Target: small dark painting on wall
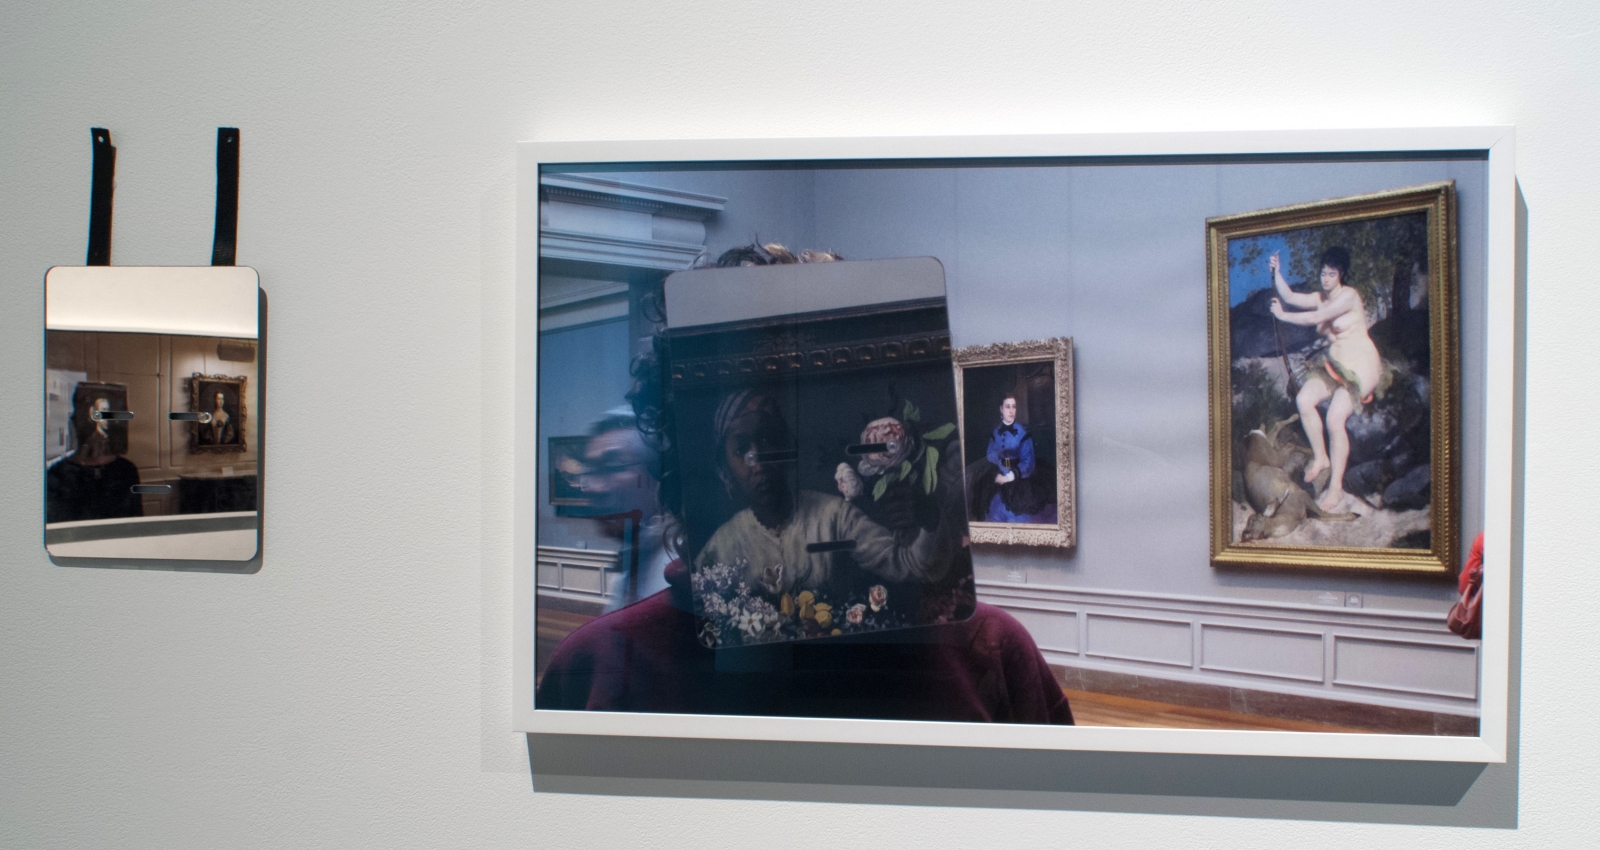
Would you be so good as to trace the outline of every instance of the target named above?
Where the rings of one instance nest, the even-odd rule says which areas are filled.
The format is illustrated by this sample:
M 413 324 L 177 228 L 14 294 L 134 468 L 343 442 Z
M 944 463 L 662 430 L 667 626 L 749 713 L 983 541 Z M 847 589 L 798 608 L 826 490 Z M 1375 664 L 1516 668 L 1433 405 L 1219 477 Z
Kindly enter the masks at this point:
M 247 413 L 245 400 L 246 378 L 195 373 L 188 381 L 190 389 L 190 412 L 200 414 L 200 420 L 191 423 L 190 452 L 246 452 L 245 424 Z
M 582 477 L 585 471 L 583 458 L 589 436 L 548 437 L 549 461 L 549 498 L 557 516 L 584 516 L 593 506 L 593 501 L 582 488 Z

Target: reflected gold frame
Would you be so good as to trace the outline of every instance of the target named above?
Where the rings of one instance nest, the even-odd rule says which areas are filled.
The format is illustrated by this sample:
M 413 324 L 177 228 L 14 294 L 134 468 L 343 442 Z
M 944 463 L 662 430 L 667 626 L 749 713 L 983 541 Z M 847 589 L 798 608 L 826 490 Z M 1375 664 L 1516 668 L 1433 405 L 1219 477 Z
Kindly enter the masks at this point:
M 577 447 L 576 456 L 581 457 L 583 449 L 591 438 L 582 434 L 577 436 L 547 437 L 549 464 L 549 504 L 555 508 L 570 507 L 587 508 L 593 506 L 593 500 L 588 498 L 562 497 L 555 495 L 560 491 L 557 485 L 562 474 L 556 464 L 557 451 L 565 452 L 568 447 Z
M 1216 566 L 1304 568 L 1447 574 L 1454 572 L 1458 556 L 1458 468 L 1460 355 L 1458 345 L 1458 276 L 1456 202 L 1453 180 L 1362 195 L 1210 218 L 1206 222 L 1208 307 L 1211 509 L 1210 515 L 1211 561 Z M 1430 550 L 1233 543 L 1231 333 L 1230 326 L 1228 241 L 1232 239 L 1421 212 L 1427 213 L 1431 445 Z
M 1056 491 L 1058 518 L 1055 524 L 1033 524 L 968 521 L 971 542 L 1031 546 L 1072 547 L 1076 545 L 1075 494 L 1075 429 L 1072 340 L 1068 337 L 1051 339 L 1000 343 L 961 348 L 953 352 L 957 405 L 957 422 L 960 429 L 963 474 L 967 466 L 963 370 L 967 368 L 1045 362 L 1054 363 L 1056 443 Z

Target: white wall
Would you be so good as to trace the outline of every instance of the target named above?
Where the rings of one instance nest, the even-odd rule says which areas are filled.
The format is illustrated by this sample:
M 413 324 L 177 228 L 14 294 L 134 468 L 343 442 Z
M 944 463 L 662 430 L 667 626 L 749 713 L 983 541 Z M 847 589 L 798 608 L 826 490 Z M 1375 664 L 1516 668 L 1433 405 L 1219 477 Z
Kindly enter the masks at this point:
M 889 846 L 1578 846 L 1595 826 L 1597 744 L 1586 723 L 1600 694 L 1593 658 L 1600 579 L 1587 542 L 1599 495 L 1591 328 L 1600 294 L 1592 282 L 1600 10 L 1595 4 L 1210 3 L 645 3 L 404 2 L 324 4 L 7 4 L 0 48 L 0 482 L 0 735 L 0 845 L 23 847 L 615 847 L 819 847 L 838 835 Z M 506 460 L 512 294 L 514 142 L 520 139 L 948 133 L 1438 124 L 1515 122 L 1529 215 L 1526 527 L 1521 753 L 1512 767 L 1487 770 L 1460 806 L 1274 805 L 1119 794 L 952 796 L 985 809 L 849 805 L 895 798 L 858 790 L 743 789 L 776 801 L 588 796 L 531 792 L 525 740 L 508 729 L 510 489 Z M 258 267 L 272 304 L 265 566 L 255 577 L 51 567 L 38 540 L 41 274 L 49 265 L 83 262 L 91 124 L 111 128 L 120 153 L 113 260 L 121 264 L 205 263 L 211 234 L 214 127 L 243 128 L 239 261 Z M 1473 805 L 1520 829 L 1462 832 L 1395 822 L 1470 822 Z M 349 440 L 342 412 L 392 410 L 404 409 Z

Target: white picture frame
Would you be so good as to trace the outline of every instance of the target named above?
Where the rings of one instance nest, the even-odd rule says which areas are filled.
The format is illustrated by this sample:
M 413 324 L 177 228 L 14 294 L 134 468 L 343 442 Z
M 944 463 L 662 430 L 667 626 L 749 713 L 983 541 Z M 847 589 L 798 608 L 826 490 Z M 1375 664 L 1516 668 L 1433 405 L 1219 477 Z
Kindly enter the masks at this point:
M 1507 757 L 1515 474 L 1514 443 L 1520 412 L 1515 404 L 1519 351 L 1516 340 L 1517 296 L 1515 134 L 1511 126 L 1014 136 L 547 142 L 523 142 L 518 149 L 518 215 L 515 380 L 512 715 L 516 732 L 1068 750 L 1500 763 Z M 1482 410 L 1484 577 L 1478 735 L 1473 737 L 1388 734 L 1131 728 L 538 710 L 534 708 L 536 555 L 538 368 L 541 165 L 581 163 L 889 159 L 1075 157 L 1253 157 L 1281 155 L 1334 159 L 1352 154 L 1397 153 L 1407 154 L 1481 152 L 1487 162 L 1486 281 L 1486 336 L 1482 345 L 1486 400 Z M 1202 223 L 1196 222 L 1196 251 L 1203 251 Z M 1203 300 L 1205 280 L 1195 280 L 1196 295 Z

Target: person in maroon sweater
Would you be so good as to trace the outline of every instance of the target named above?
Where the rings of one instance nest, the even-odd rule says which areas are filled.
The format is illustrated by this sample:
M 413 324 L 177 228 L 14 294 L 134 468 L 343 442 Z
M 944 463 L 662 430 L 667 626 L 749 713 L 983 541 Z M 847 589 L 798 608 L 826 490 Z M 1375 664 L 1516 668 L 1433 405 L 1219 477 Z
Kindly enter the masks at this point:
M 862 636 L 712 650 L 699 643 L 688 593 L 688 572 L 679 560 L 666 567 L 669 589 L 594 620 L 574 631 L 558 646 L 536 692 L 537 709 L 1060 724 L 1074 723 L 1067 698 L 1026 629 L 1012 615 L 980 601 L 971 617 L 963 622 L 906 629 Z

